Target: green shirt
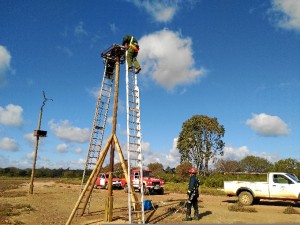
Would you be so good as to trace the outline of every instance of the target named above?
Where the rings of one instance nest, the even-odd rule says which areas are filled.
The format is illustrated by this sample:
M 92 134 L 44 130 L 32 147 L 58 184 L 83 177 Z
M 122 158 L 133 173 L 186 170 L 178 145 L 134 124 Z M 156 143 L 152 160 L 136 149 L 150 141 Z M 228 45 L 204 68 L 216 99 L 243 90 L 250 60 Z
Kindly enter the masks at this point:
M 130 43 L 131 41 L 131 44 L 136 45 L 138 45 L 138 41 L 132 36 L 128 35 L 125 35 L 123 38 L 122 46 L 123 45 L 124 46 L 126 44 L 130 45 Z

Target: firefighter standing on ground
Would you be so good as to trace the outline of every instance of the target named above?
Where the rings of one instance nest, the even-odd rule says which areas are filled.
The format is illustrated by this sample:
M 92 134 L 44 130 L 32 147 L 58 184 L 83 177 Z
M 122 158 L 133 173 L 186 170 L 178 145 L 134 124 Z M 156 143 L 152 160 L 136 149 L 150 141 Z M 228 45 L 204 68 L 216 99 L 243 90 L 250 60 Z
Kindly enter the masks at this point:
M 200 184 L 199 180 L 196 175 L 197 174 L 197 170 L 193 168 L 188 171 L 190 174 L 190 178 L 188 186 L 188 190 L 187 192 L 188 198 L 186 204 L 187 207 L 186 216 L 187 217 L 183 218 L 183 221 L 190 221 L 193 219 L 195 220 L 199 220 L 200 218 L 199 219 L 198 203 L 199 191 L 198 189 Z M 192 218 L 191 215 L 191 209 L 193 205 L 194 211 L 194 217 Z
M 132 63 L 134 64 L 135 70 L 135 74 L 137 74 L 141 71 L 141 67 L 138 61 L 137 62 L 137 57 L 139 49 L 139 46 L 137 41 L 134 37 L 129 35 L 125 35 L 123 38 L 122 44 L 127 50 L 127 56 L 126 58 L 128 66 L 128 71 L 131 72 L 133 71 L 132 67 Z

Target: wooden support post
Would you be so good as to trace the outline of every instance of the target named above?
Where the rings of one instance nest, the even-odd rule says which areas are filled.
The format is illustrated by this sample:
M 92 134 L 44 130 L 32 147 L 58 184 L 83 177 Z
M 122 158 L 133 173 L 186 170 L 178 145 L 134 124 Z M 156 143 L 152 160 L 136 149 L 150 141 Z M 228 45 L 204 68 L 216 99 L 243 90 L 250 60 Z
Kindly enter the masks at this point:
M 121 164 L 122 168 L 124 172 L 125 177 L 127 181 L 127 184 L 129 184 L 130 180 L 130 174 L 128 174 L 127 165 L 126 165 L 122 151 L 117 137 L 115 134 L 113 137 L 113 139 L 116 145 L 118 151 Z M 132 185 L 130 185 L 131 188 L 130 193 L 130 197 L 132 202 L 136 202 L 137 203 L 135 205 L 134 203 L 135 211 L 141 211 L 141 207 L 143 207 L 138 203 L 137 202 L 139 202 L 138 196 L 135 193 L 135 191 Z M 142 218 L 142 214 L 140 213 L 139 213 L 136 215 L 138 220 L 139 220 Z
M 99 173 L 103 163 L 106 156 L 113 137 L 113 135 L 112 134 L 109 138 L 107 143 L 103 150 L 103 151 L 98 160 L 93 171 L 92 172 L 83 190 L 80 195 L 70 216 L 66 224 L 67 225 L 71 224 L 71 222 L 82 200 L 85 195 L 90 184 L 94 185 L 98 172 Z M 81 216 L 82 215 L 84 211 L 89 198 L 91 192 L 89 192 L 89 194 L 86 199 L 86 201 L 82 210 Z
M 105 208 L 105 216 L 104 221 L 106 222 L 110 222 L 112 221 L 113 211 L 113 195 L 112 184 L 112 180 L 114 169 L 114 159 L 115 143 L 114 138 L 111 143 L 110 156 L 110 172 L 108 186 L 108 191 Z M 112 135 L 115 136 L 116 132 L 117 117 L 118 105 L 119 85 L 120 60 L 119 57 L 116 57 L 115 70 L 115 77 L 114 98 L 114 107 L 113 112 L 112 131 Z

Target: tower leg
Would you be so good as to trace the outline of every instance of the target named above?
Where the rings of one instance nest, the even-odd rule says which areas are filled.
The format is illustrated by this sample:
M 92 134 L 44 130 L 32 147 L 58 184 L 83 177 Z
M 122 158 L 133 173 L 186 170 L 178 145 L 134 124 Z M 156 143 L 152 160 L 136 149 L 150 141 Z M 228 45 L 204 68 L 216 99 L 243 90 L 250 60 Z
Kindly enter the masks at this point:
M 105 208 L 105 216 L 104 221 L 107 222 L 111 222 L 112 220 L 113 212 L 112 214 L 113 208 L 113 196 L 107 196 Z

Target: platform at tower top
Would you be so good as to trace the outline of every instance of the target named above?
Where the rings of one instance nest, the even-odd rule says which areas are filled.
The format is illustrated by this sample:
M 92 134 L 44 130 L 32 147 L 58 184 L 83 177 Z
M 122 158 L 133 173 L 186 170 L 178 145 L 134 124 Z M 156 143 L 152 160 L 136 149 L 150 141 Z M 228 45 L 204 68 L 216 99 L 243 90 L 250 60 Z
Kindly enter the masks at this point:
M 111 47 L 101 53 L 101 57 L 105 59 L 116 61 L 117 59 L 118 56 L 119 58 L 120 62 L 122 65 L 125 61 L 125 55 L 126 51 L 124 47 L 124 46 L 119 45 L 117 44 L 113 44 Z

